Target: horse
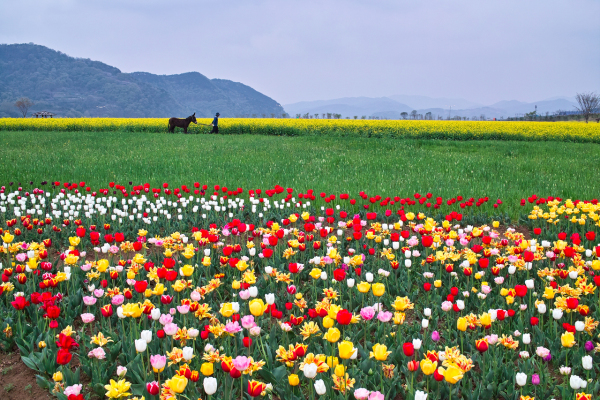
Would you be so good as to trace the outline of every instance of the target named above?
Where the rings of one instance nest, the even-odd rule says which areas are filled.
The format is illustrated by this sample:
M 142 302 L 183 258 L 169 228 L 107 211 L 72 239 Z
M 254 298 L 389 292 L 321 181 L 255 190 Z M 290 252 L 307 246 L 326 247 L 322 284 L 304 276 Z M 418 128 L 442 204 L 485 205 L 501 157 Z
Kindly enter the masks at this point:
M 185 134 L 189 133 L 187 131 L 188 127 L 192 122 L 196 124 L 197 124 L 197 121 L 194 112 L 194 114 L 184 119 L 178 118 L 170 118 L 168 124 L 168 130 L 170 133 L 174 133 L 175 126 L 176 127 L 180 127 L 184 129 L 184 134 Z

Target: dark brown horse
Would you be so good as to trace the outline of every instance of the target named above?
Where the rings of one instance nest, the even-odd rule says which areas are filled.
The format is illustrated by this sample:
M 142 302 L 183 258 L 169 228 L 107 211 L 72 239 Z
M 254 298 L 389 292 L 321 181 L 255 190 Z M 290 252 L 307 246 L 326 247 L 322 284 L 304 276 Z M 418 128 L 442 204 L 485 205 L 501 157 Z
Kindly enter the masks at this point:
M 185 134 L 189 133 L 187 131 L 188 127 L 192 122 L 196 124 L 197 124 L 197 121 L 194 113 L 193 115 L 188 117 L 184 119 L 178 118 L 170 118 L 169 121 L 168 129 L 170 133 L 174 133 L 175 126 L 176 127 L 180 127 L 184 129 L 184 134 Z

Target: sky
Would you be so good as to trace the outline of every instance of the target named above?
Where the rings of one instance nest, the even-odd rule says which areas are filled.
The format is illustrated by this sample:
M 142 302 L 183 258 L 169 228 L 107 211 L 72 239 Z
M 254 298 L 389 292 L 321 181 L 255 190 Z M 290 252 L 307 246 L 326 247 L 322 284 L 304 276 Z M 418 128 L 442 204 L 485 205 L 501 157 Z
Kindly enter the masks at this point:
M 101 61 L 127 72 L 144 71 L 161 75 L 197 71 L 211 78 L 227 79 L 244 83 L 284 104 L 296 102 L 358 96 L 379 97 L 397 94 L 462 98 L 488 105 L 501 100 L 537 101 L 557 96 L 574 96 L 576 92 L 600 90 L 600 0 L 307 0 L 100 0 L 20 0 L 0 2 L 0 43 L 33 43 L 43 45 L 73 56 Z

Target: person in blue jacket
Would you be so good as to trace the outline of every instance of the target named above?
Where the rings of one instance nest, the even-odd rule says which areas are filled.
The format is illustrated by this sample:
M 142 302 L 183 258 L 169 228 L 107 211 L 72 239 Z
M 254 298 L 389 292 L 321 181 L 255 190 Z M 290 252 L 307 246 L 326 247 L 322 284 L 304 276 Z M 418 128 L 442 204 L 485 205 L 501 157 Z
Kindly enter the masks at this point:
M 218 119 L 220 115 L 221 114 L 217 112 L 214 118 L 212 124 L 212 128 L 213 126 L 211 133 L 210 131 L 211 135 L 213 133 L 217 134 L 219 133 L 218 124 Z

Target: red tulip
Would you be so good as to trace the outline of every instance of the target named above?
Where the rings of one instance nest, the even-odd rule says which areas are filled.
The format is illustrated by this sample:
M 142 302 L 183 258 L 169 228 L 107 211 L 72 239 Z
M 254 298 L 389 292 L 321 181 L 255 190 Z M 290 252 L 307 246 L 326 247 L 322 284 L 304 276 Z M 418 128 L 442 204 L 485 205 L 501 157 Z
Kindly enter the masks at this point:
M 71 360 L 72 358 L 72 354 L 67 350 L 63 348 L 60 348 L 57 353 L 56 360 L 59 365 L 64 365 L 68 364 Z
M 346 272 L 343 269 L 339 268 L 334 270 L 333 276 L 336 281 L 340 282 L 344 280 L 346 276 Z
M 577 309 L 577 308 L 579 304 L 579 300 L 576 298 L 568 298 L 567 301 L 567 306 L 572 310 Z
M 134 287 L 135 291 L 139 293 L 143 293 L 146 291 L 148 284 L 148 282 L 144 280 L 142 281 L 136 281 L 134 285 Z
M 243 343 L 244 347 L 249 348 L 252 344 L 252 339 L 249 337 L 244 337 L 243 339 Z
M 25 297 L 21 296 L 17 296 L 14 301 L 11 302 L 12 306 L 17 310 L 22 310 L 26 307 L 30 305 L 29 301 L 27 301 Z
M 520 297 L 525 297 L 527 293 L 527 286 L 523 285 L 516 285 L 515 288 L 516 295 Z
M 409 357 L 413 356 L 414 352 L 414 347 L 412 343 L 404 343 L 403 346 L 403 351 L 406 356 Z
M 352 319 L 352 313 L 345 309 L 342 309 L 337 313 L 336 320 L 339 324 L 344 325 L 349 325 Z
M 146 384 L 146 389 L 149 394 L 153 396 L 157 395 L 160 391 L 160 386 L 159 388 L 158 382 L 154 381 Z

